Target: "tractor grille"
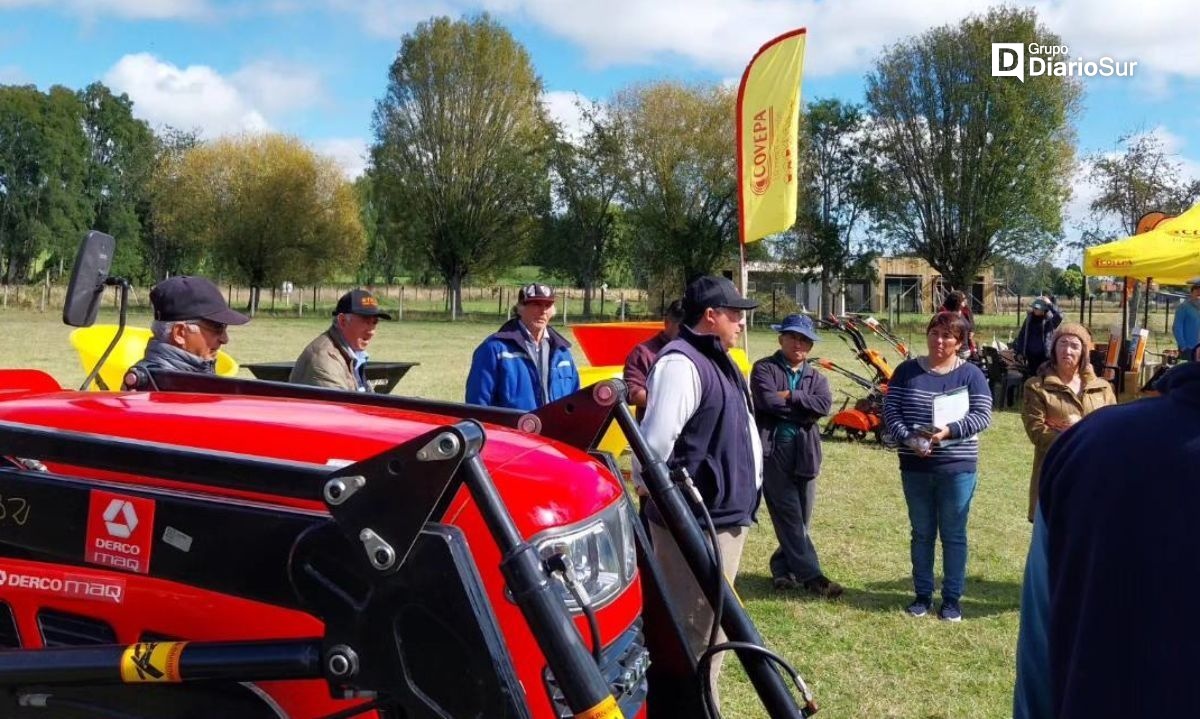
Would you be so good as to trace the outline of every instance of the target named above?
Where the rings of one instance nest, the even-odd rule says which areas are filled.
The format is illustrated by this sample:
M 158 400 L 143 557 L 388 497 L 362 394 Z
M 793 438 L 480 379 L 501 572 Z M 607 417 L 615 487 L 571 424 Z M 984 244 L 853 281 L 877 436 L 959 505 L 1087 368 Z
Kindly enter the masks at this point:
M 645 700 L 647 688 L 645 675 L 649 664 L 649 655 L 644 645 L 642 630 L 642 620 L 638 619 L 630 628 L 601 651 L 601 672 L 607 680 L 624 716 L 629 717 L 635 716 Z M 575 716 L 567 706 L 556 680 L 547 667 L 545 671 L 546 685 L 558 717 L 568 719 Z
M 0 648 L 20 648 L 20 643 L 19 634 L 11 607 L 6 602 L 0 602 Z
M 111 626 L 100 620 L 48 609 L 41 609 L 37 616 L 40 631 L 45 647 L 117 644 L 115 632 Z

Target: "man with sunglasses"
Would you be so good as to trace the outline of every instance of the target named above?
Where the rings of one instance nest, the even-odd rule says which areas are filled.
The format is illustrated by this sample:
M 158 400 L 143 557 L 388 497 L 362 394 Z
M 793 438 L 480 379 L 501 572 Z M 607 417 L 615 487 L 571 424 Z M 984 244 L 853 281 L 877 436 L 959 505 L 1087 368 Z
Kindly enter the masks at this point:
M 216 355 L 219 349 L 228 342 L 227 325 L 244 325 L 250 318 L 229 308 L 219 289 L 206 278 L 191 276 L 176 276 L 160 282 L 152 288 L 149 295 L 155 316 L 150 326 L 152 337 L 147 346 L 144 358 L 133 366 L 130 371 L 136 377 L 140 370 L 151 369 L 198 373 L 215 374 Z M 141 381 L 131 384 L 126 380 L 127 386 L 137 386 Z
M 647 444 L 673 470 L 686 470 L 695 484 L 715 528 L 725 578 L 733 585 L 749 530 L 755 514 L 762 477 L 763 457 L 746 378 L 728 354 L 746 328 L 746 311 L 757 307 L 758 302 L 742 297 L 730 280 L 716 276 L 702 276 L 688 285 L 683 302 L 684 314 L 679 336 L 661 349 L 649 376 L 647 405 L 641 428 Z M 697 659 L 706 649 L 714 617 L 712 610 L 655 506 L 650 502 L 646 510 L 654 553 L 661 565 L 669 597 L 683 615 L 685 636 Z M 715 701 L 720 703 L 716 684 L 724 654 L 714 656 L 708 677 Z

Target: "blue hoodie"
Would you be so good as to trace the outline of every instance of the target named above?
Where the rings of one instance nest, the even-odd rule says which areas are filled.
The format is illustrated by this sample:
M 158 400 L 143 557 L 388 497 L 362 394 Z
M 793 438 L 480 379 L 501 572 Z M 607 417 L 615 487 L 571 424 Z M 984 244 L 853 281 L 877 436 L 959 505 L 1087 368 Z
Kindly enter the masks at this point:
M 1200 696 L 1190 691 L 1200 659 L 1200 615 L 1194 603 L 1200 592 L 1200 487 L 1195 468 L 1200 465 L 1200 363 L 1188 363 L 1167 374 L 1163 396 L 1098 410 L 1059 437 L 1051 447 L 1042 470 L 1038 511 L 1023 586 L 1014 709 L 1016 719 L 1091 719 L 1095 717 L 1200 717 Z
M 552 328 L 546 327 L 547 340 L 550 344 L 549 363 L 549 397 L 544 397 L 536 364 L 526 349 L 526 336 L 519 325 L 520 319 L 511 319 L 490 336 L 475 350 L 466 386 L 465 401 L 470 404 L 512 408 L 529 411 L 573 393 L 580 388 L 580 378 L 570 351 L 570 343 Z

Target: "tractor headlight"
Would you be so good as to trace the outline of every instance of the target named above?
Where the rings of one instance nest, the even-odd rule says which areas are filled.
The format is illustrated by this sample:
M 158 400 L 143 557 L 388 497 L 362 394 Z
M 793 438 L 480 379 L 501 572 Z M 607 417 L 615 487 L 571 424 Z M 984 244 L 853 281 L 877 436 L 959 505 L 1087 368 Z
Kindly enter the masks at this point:
M 636 571 L 636 553 L 631 516 L 627 503 L 623 498 L 597 516 L 575 525 L 550 531 L 534 538 L 532 542 L 543 560 L 561 553 L 569 567 L 571 577 L 589 605 L 595 608 L 607 603 L 630 584 Z M 563 583 L 556 581 L 569 609 L 574 612 L 580 611 L 579 603 Z

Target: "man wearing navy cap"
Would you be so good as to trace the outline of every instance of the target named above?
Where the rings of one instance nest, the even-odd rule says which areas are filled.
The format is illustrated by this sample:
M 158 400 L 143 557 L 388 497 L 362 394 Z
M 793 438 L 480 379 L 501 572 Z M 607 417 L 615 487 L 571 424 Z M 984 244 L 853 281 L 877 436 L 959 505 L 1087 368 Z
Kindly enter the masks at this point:
M 206 278 L 191 276 L 176 276 L 156 284 L 148 294 L 155 314 L 150 327 L 152 338 L 148 343 L 144 357 L 130 369 L 137 381 L 126 382 L 127 386 L 141 386 L 139 370 L 151 369 L 214 374 L 217 351 L 228 342 L 227 325 L 244 325 L 250 318 L 229 308 L 219 289 Z
M 289 382 L 361 392 L 370 392 L 370 386 L 365 378 L 364 369 L 368 356 L 366 350 L 374 336 L 380 318 L 390 320 L 392 315 L 381 310 L 378 300 L 368 290 L 354 289 L 341 296 L 333 312 L 333 321 L 330 327 L 310 343 L 300 354 L 289 376 Z
M 465 401 L 470 404 L 532 410 L 575 392 L 580 386 L 579 374 L 570 351 L 570 343 L 548 325 L 555 313 L 555 294 L 553 288 L 545 284 L 533 283 L 521 288 L 518 294 L 517 317 L 510 320 L 481 343 L 474 353 L 466 386 Z
M 810 318 L 793 313 L 771 328 L 778 332 L 779 351 L 754 363 L 750 381 L 756 420 L 762 436 L 764 457 L 764 496 L 779 544 L 769 561 L 774 587 L 781 590 L 802 589 L 819 597 L 833 598 L 842 594 L 843 588 L 823 575 L 809 529 L 815 500 L 816 482 L 822 459 L 819 420 L 830 412 L 833 399 L 828 379 L 808 364 L 808 354 L 819 337 Z
M 678 337 L 663 347 L 648 378 L 647 408 L 641 426 L 646 442 L 671 470 L 685 469 L 692 478 L 715 527 L 725 578 L 733 585 L 757 503 L 762 474 L 762 453 L 746 380 L 728 353 L 745 329 L 747 311 L 758 306 L 755 301 L 742 297 L 730 280 L 716 276 L 702 276 L 688 285 L 683 302 L 683 319 Z M 696 658 L 705 652 L 713 622 L 711 607 L 652 502 L 646 507 L 654 553 L 662 568 L 668 596 L 683 613 L 685 636 Z M 714 701 L 719 701 L 716 685 L 724 653 L 714 656 L 708 679 L 713 689 Z

